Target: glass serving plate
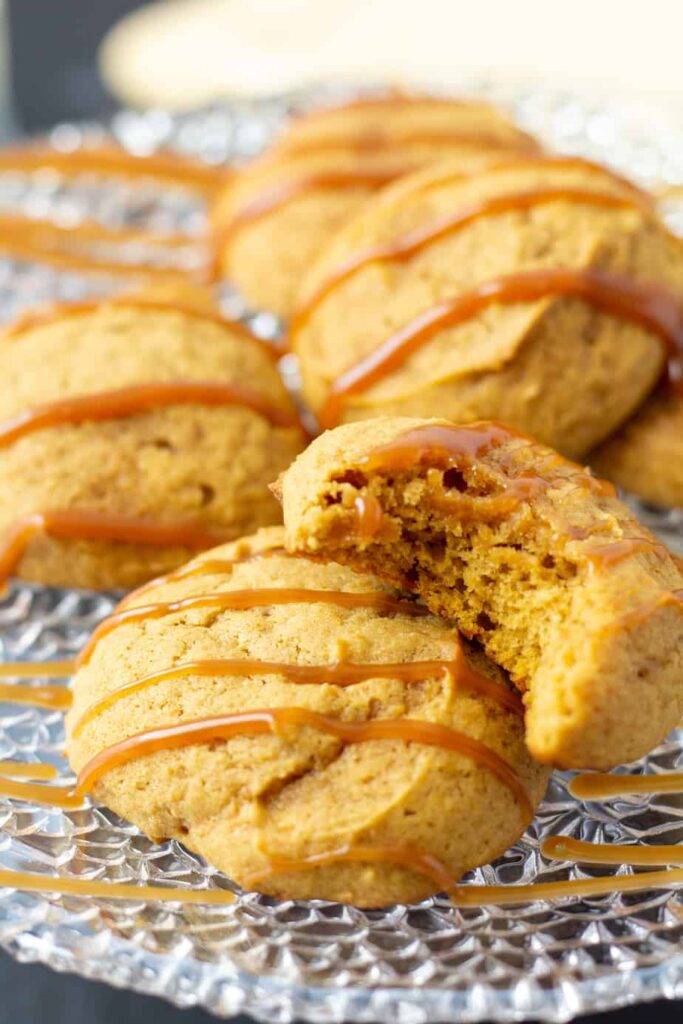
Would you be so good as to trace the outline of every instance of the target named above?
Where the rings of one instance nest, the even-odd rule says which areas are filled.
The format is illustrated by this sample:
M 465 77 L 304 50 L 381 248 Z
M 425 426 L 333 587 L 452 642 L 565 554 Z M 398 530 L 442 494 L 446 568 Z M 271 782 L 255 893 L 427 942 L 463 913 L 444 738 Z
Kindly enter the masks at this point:
M 416 905 L 369 911 L 323 902 L 282 902 L 239 890 L 235 904 L 209 907 L 29 893 L 0 888 L 0 944 L 14 956 L 142 992 L 160 995 L 180 1006 L 200 1006 L 225 1017 L 244 1010 L 263 1021 L 359 1022 L 508 1021 L 528 1018 L 560 1022 L 580 1013 L 663 997 L 683 996 L 683 892 L 670 889 L 461 910 L 439 896 Z M 0 867 L 46 875 L 200 888 L 216 885 L 217 872 L 175 842 L 155 846 L 115 814 L 96 805 L 70 813 L 0 797 Z M 683 182 L 683 136 L 672 113 L 635 104 L 611 104 L 536 87 L 511 89 L 469 81 L 461 91 L 487 96 L 510 107 L 524 127 L 543 136 L 554 148 L 609 161 L 646 184 Z M 539 850 L 542 839 L 557 832 L 587 841 L 676 843 L 683 840 L 683 794 L 615 798 L 603 803 L 580 804 L 567 793 L 568 774 L 555 774 L 540 812 L 524 838 L 499 860 L 470 874 L 466 881 L 509 884 L 630 873 L 633 869 L 546 862 Z M 119 114 L 108 127 L 61 125 L 50 138 L 62 150 L 79 146 L 86 134 L 111 132 L 130 150 L 141 155 L 165 145 L 217 162 L 258 152 L 289 110 L 336 90 L 224 105 L 178 119 L 160 112 Z M 205 213 L 193 199 L 150 183 L 133 186 L 84 174 L 68 184 L 49 171 L 30 175 L 0 174 L 0 207 L 73 224 L 86 215 L 108 223 L 201 231 Z M 4 660 L 71 657 L 115 602 L 114 596 L 14 584 L 0 604 L 0 646 Z M 0 262 L 0 306 L 4 317 L 49 298 L 71 300 L 120 288 L 120 281 L 82 276 L 3 258 Z M 52 762 L 68 780 L 61 716 L 56 713 L 0 704 L 0 757 Z M 683 731 L 679 731 L 646 759 L 623 770 L 630 772 L 683 770 Z M 640 512 L 668 543 L 683 550 L 683 521 L 679 513 L 640 508 Z M 249 317 L 258 332 L 271 336 L 279 326 L 269 314 L 250 314 L 229 289 L 224 297 L 229 310 Z M 667 213 L 675 226 L 679 213 L 672 204 Z M 138 245 L 129 257 L 143 258 Z

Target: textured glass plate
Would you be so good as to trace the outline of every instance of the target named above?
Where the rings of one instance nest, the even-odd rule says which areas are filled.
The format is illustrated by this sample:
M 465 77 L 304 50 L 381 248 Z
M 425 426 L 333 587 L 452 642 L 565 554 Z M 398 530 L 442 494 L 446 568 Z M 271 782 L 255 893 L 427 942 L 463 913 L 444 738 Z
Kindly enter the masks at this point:
M 579 1013 L 657 997 L 683 996 L 683 893 L 666 890 L 461 911 L 438 897 L 415 906 L 368 912 L 329 903 L 279 902 L 253 894 L 242 894 L 232 906 L 206 907 L 27 894 L 0 889 L 0 943 L 13 955 L 166 998 L 181 1006 L 198 1005 L 225 1016 L 244 1010 L 263 1020 L 427 1022 L 538 1019 L 559 1022 Z M 174 842 L 156 847 L 109 811 L 96 807 L 69 813 L 0 798 L 0 867 L 52 875 L 199 887 L 213 886 L 217 873 Z M 646 183 L 683 181 L 683 139 L 673 114 L 638 106 L 609 105 L 537 88 L 510 92 L 485 83 L 471 83 L 464 89 L 507 103 L 523 124 L 559 149 L 610 161 Z M 618 798 L 603 804 L 580 805 L 566 793 L 567 776 L 556 775 L 541 810 L 525 838 L 497 862 L 471 874 L 471 882 L 506 884 L 608 874 L 615 869 L 545 862 L 538 843 L 552 833 L 605 841 L 677 843 L 683 840 L 683 794 Z M 133 187 L 84 175 L 67 186 L 53 173 L 0 176 L 0 206 L 73 224 L 86 215 L 110 223 L 201 231 L 205 212 L 181 191 L 160 193 L 156 184 Z M 119 114 L 110 130 L 136 154 L 169 145 L 216 162 L 257 152 L 291 106 L 310 102 L 311 94 L 216 108 L 177 120 L 163 113 Z M 113 607 L 112 597 L 16 585 L 0 603 L 0 642 L 4 659 L 67 657 L 77 651 L 97 621 Z M 2 258 L 0 262 L 0 308 L 7 317 L 20 307 L 53 298 L 72 299 L 121 286 L 106 278 L 88 279 Z M 0 704 L 0 758 L 50 761 L 68 778 L 59 714 Z M 683 769 L 683 733 L 679 732 L 647 759 L 625 770 L 659 772 Z M 683 546 L 683 524 L 679 514 L 640 510 L 670 544 Z M 84 128 L 64 125 L 52 133 L 53 144 L 66 149 L 81 144 Z M 272 317 L 261 313 L 252 322 L 266 336 L 278 327 Z M 244 313 L 237 295 L 225 294 L 231 310 Z M 131 261 L 148 257 L 138 248 L 128 252 Z

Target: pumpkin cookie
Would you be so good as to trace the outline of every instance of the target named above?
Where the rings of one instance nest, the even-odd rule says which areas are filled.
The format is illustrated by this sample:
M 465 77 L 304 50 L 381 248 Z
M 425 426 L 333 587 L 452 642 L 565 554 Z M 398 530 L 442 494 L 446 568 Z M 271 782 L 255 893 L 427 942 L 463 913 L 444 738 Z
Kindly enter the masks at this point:
M 663 506 L 683 507 L 683 396 L 661 389 L 642 406 L 634 417 L 589 456 L 589 460 L 596 470 L 626 490 L 649 502 Z
M 253 307 L 268 309 L 283 317 L 289 316 L 302 278 L 329 238 L 362 207 L 369 196 L 396 178 L 449 155 L 464 175 L 492 160 L 537 149 L 536 144 L 495 109 L 484 103 L 392 95 L 319 111 L 293 120 L 271 150 L 232 178 L 216 202 L 213 216 L 216 256 L 221 273 L 235 282 Z
M 493 418 L 512 424 L 573 457 L 581 456 L 619 426 L 646 397 L 663 371 L 674 315 L 683 297 L 683 246 L 655 217 L 649 197 L 605 169 L 578 159 L 546 157 L 496 166 L 468 179 L 444 163 L 398 183 L 393 193 L 369 202 L 361 213 L 335 236 L 305 279 L 290 329 L 290 344 L 299 357 L 305 394 L 324 426 L 385 414 L 431 415 L 435 408 L 457 422 Z
M 318 438 L 285 473 L 281 486 L 288 548 L 348 563 L 416 591 L 435 613 L 449 616 L 497 662 L 526 694 L 528 750 L 539 760 L 567 768 L 609 768 L 644 755 L 676 725 L 683 710 L 683 577 L 668 552 L 614 496 L 612 488 L 553 451 L 506 427 L 483 423 L 457 427 L 446 420 L 382 419 L 343 426 Z
M 0 396 L 0 484 L 4 497 L 0 518 L 0 573 L 51 584 L 103 588 L 133 585 L 186 560 L 192 551 L 279 520 L 279 508 L 265 486 L 301 449 L 304 439 L 293 407 L 266 347 L 239 325 L 225 320 L 197 294 L 183 291 L 176 298 L 165 291 L 34 312 L 0 336 L 5 385 Z
M 176 837 L 243 886 L 284 898 L 325 898 L 367 906 L 417 901 L 449 885 L 465 871 L 502 853 L 523 832 L 544 792 L 548 771 L 532 761 L 524 747 L 520 700 L 499 669 L 458 637 L 453 627 L 370 575 L 286 555 L 282 528 L 274 528 L 202 555 L 195 563 L 126 600 L 123 612 L 100 627 L 74 679 L 74 704 L 67 721 L 69 761 L 96 798 L 136 824 L 153 839 Z M 167 729 L 153 752 L 145 744 L 145 732 Z

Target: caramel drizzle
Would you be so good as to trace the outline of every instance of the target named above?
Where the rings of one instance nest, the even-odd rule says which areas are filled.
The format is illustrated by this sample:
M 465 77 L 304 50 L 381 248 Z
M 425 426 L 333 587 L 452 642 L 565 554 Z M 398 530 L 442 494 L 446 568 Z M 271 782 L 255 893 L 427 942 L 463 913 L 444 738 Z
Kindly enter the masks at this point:
M 285 409 L 269 399 L 242 385 L 208 381 L 180 381 L 158 382 L 136 385 L 90 395 L 68 398 L 45 404 L 27 410 L 0 425 L 0 449 L 34 432 L 55 426 L 120 419 L 159 408 L 186 404 L 208 406 L 241 406 L 256 413 L 277 427 L 300 426 L 294 411 Z
M 87 315 L 109 306 L 167 312 L 175 312 L 196 320 L 212 322 L 258 345 L 272 358 L 278 358 L 279 354 L 273 345 L 254 334 L 241 322 L 227 318 L 217 310 L 202 308 L 181 300 L 164 300 L 157 298 L 146 298 L 144 294 L 112 296 L 105 299 L 86 300 L 76 303 L 57 303 L 50 306 L 26 312 L 2 330 L 2 338 L 7 339 L 17 337 L 31 330 L 66 319 Z
M 347 845 L 334 850 L 297 859 L 275 858 L 270 859 L 267 867 L 248 875 L 245 879 L 245 888 L 251 888 L 276 875 L 296 873 L 300 871 L 332 864 L 355 862 L 391 864 L 408 869 L 427 878 L 437 886 L 438 891 L 449 891 L 453 885 L 453 876 L 444 863 L 433 855 L 410 847 L 395 845 L 381 845 L 355 844 L 351 846 Z
M 290 154 L 301 154 L 340 150 L 347 152 L 351 150 L 363 154 L 399 150 L 416 146 L 456 146 L 462 149 L 532 153 L 539 152 L 539 145 L 534 139 L 522 132 L 507 138 L 493 132 L 473 129 L 419 130 L 385 133 L 380 127 L 369 130 L 336 136 L 320 137 L 316 139 L 297 140 L 285 139 L 275 146 L 275 151 Z
M 234 902 L 236 896 L 228 890 L 167 888 L 159 886 L 109 882 L 80 878 L 59 878 L 9 870 L 0 870 L 0 886 L 21 891 L 50 893 L 119 900 L 169 902 L 209 905 L 222 905 Z
M 458 885 L 451 887 L 449 895 L 458 907 L 480 907 L 494 904 L 499 906 L 572 897 L 581 898 L 652 889 L 666 888 L 683 883 L 683 867 L 665 870 L 639 873 L 634 875 L 573 879 L 560 881 L 519 885 Z
M 103 243 L 120 246 L 129 243 L 141 243 L 171 256 L 182 249 L 189 251 L 195 243 L 191 236 L 171 234 L 166 235 L 129 228 L 110 227 L 88 220 L 67 229 L 48 220 L 0 214 L 0 250 L 18 259 L 39 261 L 68 269 L 84 270 L 112 275 L 134 276 L 142 274 L 147 277 L 180 282 L 194 276 L 204 277 L 211 270 L 208 265 L 187 270 L 169 263 L 163 267 L 151 262 L 132 261 L 98 252 L 96 247 Z
M 425 226 L 413 230 L 395 240 L 379 244 L 357 253 L 326 277 L 311 296 L 295 312 L 290 331 L 292 337 L 306 325 L 319 306 L 331 292 L 366 266 L 389 262 L 405 262 L 431 244 L 450 236 L 479 220 L 502 213 L 528 210 L 549 203 L 564 201 L 607 208 L 641 209 L 650 214 L 650 205 L 634 197 L 617 196 L 585 189 L 565 186 L 530 190 L 526 192 L 515 191 L 479 200 Z
M 571 781 L 568 788 L 572 796 L 582 800 L 596 800 L 607 799 L 615 795 L 650 793 L 658 794 L 683 792 L 683 773 L 672 772 L 660 775 L 640 775 L 597 773 L 586 773 L 575 776 Z
M 404 663 L 336 663 L 324 665 L 298 665 L 249 659 L 219 659 L 188 662 L 153 673 L 118 688 L 90 705 L 74 725 L 72 734 L 75 739 L 94 718 L 124 698 L 165 681 L 192 676 L 219 678 L 279 675 L 298 685 L 331 685 L 342 688 L 349 687 L 368 680 L 384 678 L 398 679 L 406 683 L 418 683 L 434 677 L 453 677 L 458 687 L 489 698 L 505 709 L 523 719 L 524 713 L 523 703 L 516 694 L 471 668 L 460 653 L 451 661 L 420 661 Z
M 231 244 L 237 236 L 248 226 L 262 219 L 269 214 L 288 205 L 294 200 L 315 190 L 336 190 L 366 187 L 377 190 L 413 168 L 404 166 L 390 169 L 368 169 L 358 168 L 342 172 L 324 171 L 299 176 L 266 189 L 235 212 L 228 222 L 220 227 L 216 239 L 219 246 Z
M 357 465 L 363 468 L 397 472 L 423 465 L 431 467 L 453 467 L 472 462 L 489 452 L 515 440 L 532 443 L 531 439 L 519 431 L 491 422 L 480 422 L 457 426 L 421 426 L 399 435 L 392 441 L 375 449 L 357 461 Z M 509 514 L 522 501 L 527 500 L 535 494 L 570 479 L 581 484 L 600 496 L 613 496 L 614 488 L 608 482 L 592 477 L 587 470 L 554 452 L 551 458 L 536 468 L 526 467 L 519 476 L 510 476 L 505 482 L 505 490 L 499 495 L 491 495 L 481 499 L 483 507 L 482 513 L 488 517 Z M 468 510 L 462 498 L 434 495 L 434 504 L 464 515 Z M 543 474 L 565 468 L 568 474 L 555 479 Z M 503 467 L 506 472 L 514 471 L 514 460 L 508 460 Z
M 53 538 L 76 540 L 103 540 L 116 542 L 160 546 L 175 546 L 200 549 L 212 547 L 231 539 L 227 534 L 209 530 L 196 523 L 188 522 L 162 522 L 144 518 L 74 509 L 33 513 L 23 517 L 14 524 L 0 549 L 0 581 L 7 580 L 23 557 L 30 542 L 38 535 L 46 535 Z
M 371 540 L 380 533 L 384 524 L 384 514 L 380 503 L 374 495 L 368 493 L 355 498 L 356 520 L 356 536 L 363 540 Z
M 231 575 L 235 566 L 250 561 L 270 557 L 298 557 L 291 554 L 283 547 L 273 547 L 230 559 L 200 559 L 194 560 L 179 568 L 161 576 L 153 579 L 132 591 L 122 600 L 118 607 L 122 609 L 130 605 L 132 601 L 137 599 L 148 592 L 169 584 L 199 575 Z
M 85 172 L 118 176 L 126 178 L 153 178 L 190 189 L 210 196 L 227 181 L 231 173 L 224 168 L 216 167 L 169 152 L 160 152 L 145 156 L 135 156 L 122 147 L 112 144 L 84 147 L 68 152 L 63 152 L 44 144 L 9 147 L 0 150 L 0 172 L 30 172 L 49 168 L 69 177 Z
M 596 569 L 603 569 L 620 562 L 636 553 L 647 553 L 655 555 L 663 560 L 669 560 L 670 552 L 667 546 L 654 538 L 639 537 L 635 538 L 626 538 L 595 546 L 585 553 L 590 566 Z
M 40 677 L 49 678 L 68 678 L 72 676 L 75 670 L 75 662 L 71 660 L 53 660 L 55 661 L 0 662 L 0 677 L 27 678 L 36 678 Z
M 428 614 L 426 607 L 413 602 L 394 598 L 379 592 L 361 593 L 293 588 L 262 588 L 264 589 L 236 590 L 193 596 L 179 600 L 125 608 L 115 612 L 98 625 L 77 658 L 77 665 L 81 667 L 88 663 L 96 646 L 103 637 L 125 624 L 150 620 L 201 608 L 228 610 L 244 610 L 297 603 L 326 603 L 349 609 L 358 608 L 370 608 L 389 613 L 420 615 Z
M 669 378 L 676 383 L 683 372 L 683 305 L 669 292 L 656 285 L 650 285 L 599 269 L 579 270 L 550 268 L 514 273 L 484 282 L 472 289 L 429 309 L 391 335 L 332 383 L 328 397 L 320 413 L 321 425 L 326 428 L 337 425 L 346 400 L 365 391 L 403 365 L 418 350 L 444 330 L 458 326 L 472 319 L 489 306 L 530 302 L 557 296 L 577 298 L 612 316 L 638 324 L 657 336 L 663 344 L 669 360 Z M 677 391 L 682 386 L 680 382 L 675 385 Z
M 0 683 L 0 702 L 25 704 L 44 709 L 59 711 L 66 710 L 71 706 L 72 698 L 71 692 L 66 686 L 54 685 L 24 686 L 4 683 Z M 44 663 L 36 663 L 42 667 Z
M 0 797 L 6 797 L 28 801 L 65 810 L 75 810 L 83 807 L 83 799 L 81 795 L 77 795 L 72 786 L 62 786 L 46 785 L 42 783 L 22 782 L 2 777 L 0 781 Z
M 679 844 L 648 845 L 612 844 L 595 843 L 582 841 L 558 835 L 549 837 L 541 845 L 541 853 L 550 859 L 567 860 L 578 862 L 617 865 L 655 865 L 670 864 L 683 865 L 683 846 Z
M 583 170 L 598 173 L 628 192 L 636 202 L 646 210 L 655 211 L 656 203 L 654 196 L 617 172 L 612 168 L 583 157 L 571 156 L 561 156 L 541 153 L 533 156 L 513 156 L 485 168 L 486 177 L 512 169 L 517 170 L 548 168 L 575 170 Z M 422 183 L 419 192 L 428 191 L 462 179 L 462 172 L 448 168 L 443 174 L 435 175 Z
M 329 735 L 346 744 L 352 744 L 377 740 L 391 740 L 437 747 L 457 753 L 485 767 L 506 786 L 517 801 L 526 820 L 533 818 L 533 808 L 523 783 L 512 767 L 491 749 L 463 732 L 435 723 L 411 719 L 395 720 L 375 720 L 367 722 L 345 722 L 304 708 L 282 707 L 195 720 L 140 732 L 101 751 L 86 764 L 78 776 L 76 791 L 81 796 L 90 791 L 106 773 L 121 765 L 159 751 L 229 739 L 234 736 L 276 734 L 288 726 L 308 727 Z

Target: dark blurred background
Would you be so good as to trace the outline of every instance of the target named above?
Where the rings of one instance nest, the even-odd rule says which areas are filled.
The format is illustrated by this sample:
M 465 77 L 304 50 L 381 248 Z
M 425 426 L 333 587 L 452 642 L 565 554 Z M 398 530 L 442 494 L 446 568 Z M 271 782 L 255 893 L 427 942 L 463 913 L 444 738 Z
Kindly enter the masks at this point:
M 33 134 L 63 119 L 88 119 L 110 115 L 116 108 L 115 100 L 106 92 L 98 74 L 95 57 L 97 47 L 107 30 L 126 13 L 145 4 L 131 0 L 8 0 L 7 22 L 10 51 L 10 77 L 14 131 Z M 16 964 L 5 954 L 0 952 L 0 1024 L 177 1024 L 209 1024 L 211 1018 L 202 1012 L 177 1010 L 162 1002 L 66 975 L 58 975 L 41 966 Z M 665 1003 L 659 1002 L 603 1015 L 581 1018 L 588 1024 L 683 1024 L 683 1001 Z

